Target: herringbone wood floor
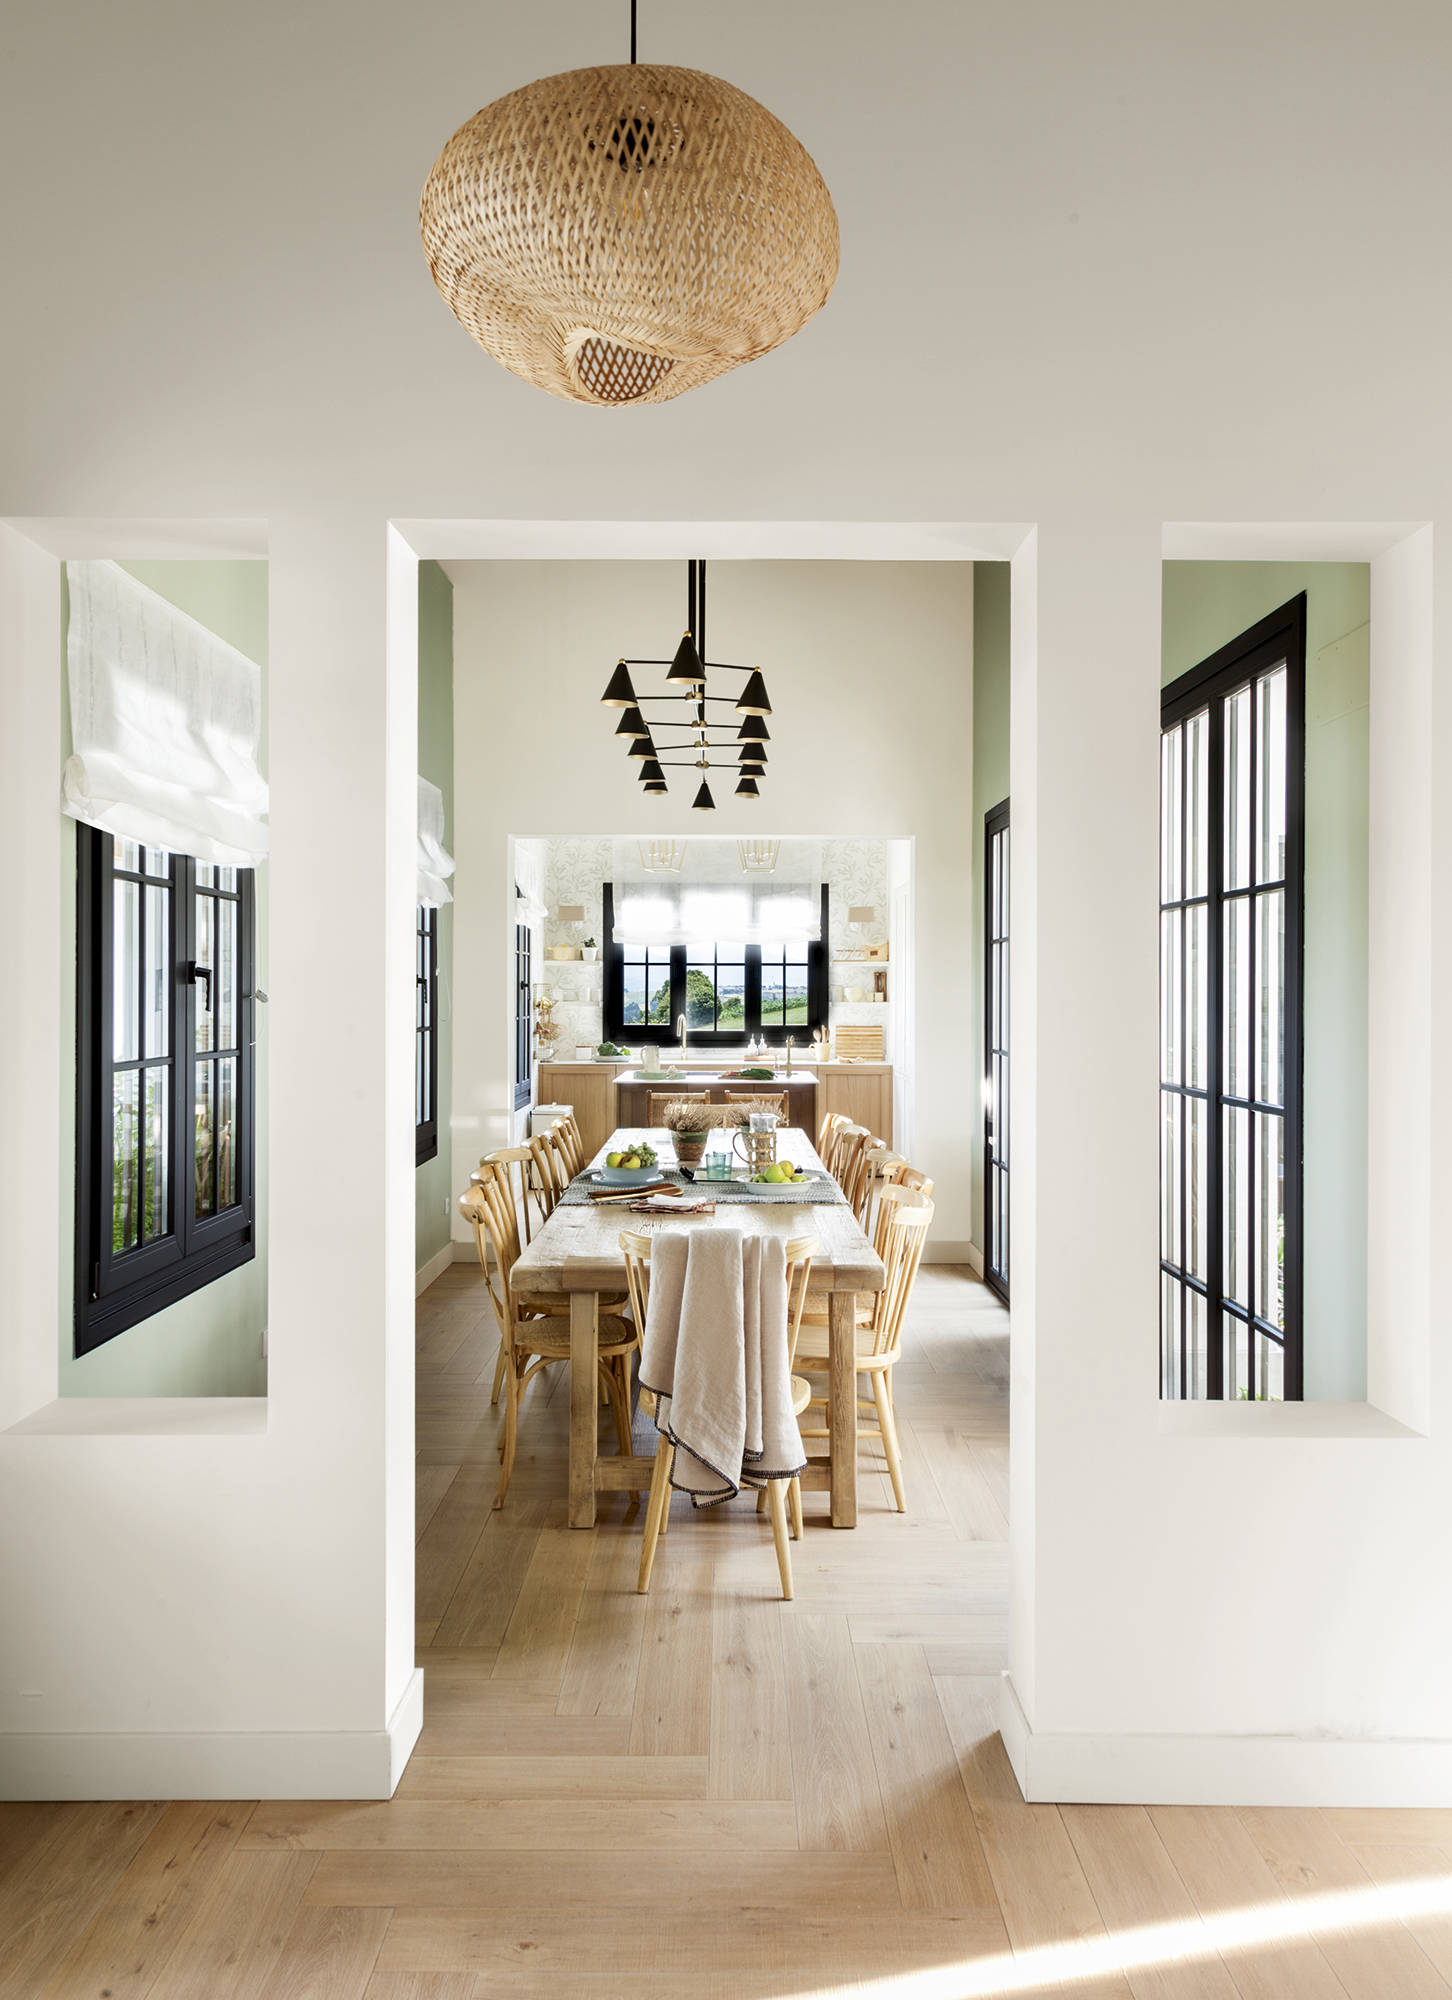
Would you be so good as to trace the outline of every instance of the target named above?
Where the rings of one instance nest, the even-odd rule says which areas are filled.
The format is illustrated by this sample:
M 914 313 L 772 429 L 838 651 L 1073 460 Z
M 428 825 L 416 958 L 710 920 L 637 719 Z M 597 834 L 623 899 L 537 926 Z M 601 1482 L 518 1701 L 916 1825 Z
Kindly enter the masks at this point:
M 865 1454 L 860 1529 L 833 1534 L 811 1495 L 793 1605 L 780 1603 L 768 1528 L 747 1502 L 697 1517 L 678 1499 L 648 1601 L 634 1594 L 640 1523 L 626 1496 L 606 1496 L 594 1535 L 564 1527 L 565 1392 L 556 1379 L 528 1406 L 508 1509 L 492 1514 L 497 1419 L 487 1400 L 494 1339 L 475 1273 L 457 1265 L 419 1302 L 418 1640 L 427 1675 L 427 1725 L 395 1801 L 372 1805 L 210 1804 L 0 1806 L 0 2000 L 482 2000 L 688 1995 L 714 2000 L 855 1994 L 867 2000 L 944 2000 L 962 1994 L 1385 2000 L 1452 1992 L 1452 1918 L 1380 1911 L 1379 1889 L 1412 1882 L 1424 1907 L 1452 1884 L 1452 1815 L 1026 1807 L 995 1734 L 995 1678 L 1005 1646 L 1006 1316 L 965 1272 L 924 1270 L 897 1392 L 911 1511 L 897 1517 L 880 1463 Z

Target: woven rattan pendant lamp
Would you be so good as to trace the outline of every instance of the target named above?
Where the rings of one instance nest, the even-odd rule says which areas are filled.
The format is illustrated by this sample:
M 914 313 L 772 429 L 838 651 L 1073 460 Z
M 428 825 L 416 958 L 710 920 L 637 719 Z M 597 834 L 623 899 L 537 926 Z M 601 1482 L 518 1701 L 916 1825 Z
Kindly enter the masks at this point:
M 476 341 L 511 371 L 557 397 L 602 407 L 667 401 L 777 347 L 802 328 L 829 296 L 838 268 L 838 223 L 828 190 L 806 150 L 768 110 L 731 84 L 698 71 L 635 62 L 635 5 L 631 2 L 631 63 L 583 69 L 542 79 L 487 105 L 453 135 L 428 176 L 421 200 L 421 233 L 433 278 L 453 312 Z

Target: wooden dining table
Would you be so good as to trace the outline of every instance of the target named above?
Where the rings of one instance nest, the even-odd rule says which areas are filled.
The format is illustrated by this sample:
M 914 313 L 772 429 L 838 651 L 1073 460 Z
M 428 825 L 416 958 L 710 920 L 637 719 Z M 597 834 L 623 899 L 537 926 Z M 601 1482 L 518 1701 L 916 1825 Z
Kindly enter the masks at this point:
M 726 1229 L 759 1236 L 814 1236 L 821 1245 L 813 1260 L 808 1297 L 826 1303 L 828 1318 L 828 1459 L 810 1461 L 800 1480 L 804 1490 L 828 1490 L 832 1526 L 851 1529 L 857 1522 L 857 1389 L 855 1367 L 855 1304 L 858 1294 L 880 1292 L 886 1279 L 882 1262 L 847 1204 L 786 1202 L 780 1200 L 719 1202 L 711 1215 L 643 1217 L 623 1203 L 558 1205 L 513 1265 L 510 1287 L 518 1293 L 565 1292 L 571 1297 L 569 1491 L 569 1524 L 580 1529 L 595 1526 L 597 1492 L 648 1490 L 654 1458 L 599 1454 L 597 1346 L 601 1294 L 619 1296 L 626 1291 L 625 1263 L 618 1240 L 622 1229 L 670 1227 L 693 1230 Z M 805 1168 L 826 1171 L 805 1131 L 786 1127 L 777 1133 L 779 1156 Z M 655 1130 L 648 1134 L 662 1168 L 675 1165 L 669 1132 Z M 626 1134 L 617 1132 L 608 1140 L 587 1171 L 601 1165 Z M 699 1177 L 684 1199 L 710 1198 L 711 1182 Z

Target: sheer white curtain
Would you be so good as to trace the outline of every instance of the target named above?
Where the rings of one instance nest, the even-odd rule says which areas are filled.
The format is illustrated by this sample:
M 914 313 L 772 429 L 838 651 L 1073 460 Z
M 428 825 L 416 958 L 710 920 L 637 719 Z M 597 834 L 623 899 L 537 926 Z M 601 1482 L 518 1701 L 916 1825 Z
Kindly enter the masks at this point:
M 257 664 L 110 562 L 67 563 L 69 595 L 68 657 L 72 750 L 63 771 L 63 809 L 72 817 L 121 837 L 224 865 L 250 866 L 268 854 L 268 788 L 258 764 L 261 717 L 261 675 Z
M 691 839 L 680 873 L 654 873 L 643 867 L 637 841 L 621 839 L 613 844 L 614 916 L 612 938 L 616 944 L 695 945 L 722 939 L 767 947 L 818 941 L 821 935 L 821 850 L 818 841 L 782 840 L 774 872 L 743 872 L 734 840 Z
M 452 875 L 455 866 L 453 858 L 443 844 L 445 825 L 444 803 L 441 790 L 420 775 L 418 779 L 418 903 L 424 907 L 439 907 L 453 900 L 446 878 Z

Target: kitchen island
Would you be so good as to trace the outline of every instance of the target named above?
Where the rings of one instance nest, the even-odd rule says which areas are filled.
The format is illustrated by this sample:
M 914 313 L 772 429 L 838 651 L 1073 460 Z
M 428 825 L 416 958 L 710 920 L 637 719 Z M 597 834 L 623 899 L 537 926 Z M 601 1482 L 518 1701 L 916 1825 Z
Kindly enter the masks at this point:
M 815 1074 L 794 1063 L 790 1077 L 784 1070 L 771 1079 L 732 1078 L 717 1071 L 687 1071 L 682 1077 L 662 1077 L 641 1068 L 624 1070 L 615 1077 L 617 1126 L 647 1128 L 660 1122 L 649 1117 L 651 1096 L 705 1097 L 714 1104 L 725 1104 L 728 1095 L 784 1096 L 788 1103 L 787 1123 L 805 1131 L 813 1139 L 817 1128 L 817 1082 Z
M 721 1102 L 727 1090 L 771 1092 L 789 1087 L 783 1061 L 774 1080 L 732 1081 L 723 1078 L 721 1055 L 710 1057 L 687 1056 L 670 1064 L 686 1074 L 675 1080 L 648 1077 L 637 1057 L 579 1062 L 543 1061 L 537 1067 L 536 1102 L 571 1105 L 580 1125 L 587 1153 L 594 1154 L 617 1127 L 633 1123 L 645 1128 L 649 1092 L 702 1090 Z M 793 1054 L 790 1121 L 814 1137 L 822 1118 L 833 1111 L 867 1127 L 890 1145 L 893 1139 L 893 1069 L 887 1062 L 816 1062 Z M 640 1103 L 639 1117 L 625 1106 Z M 726 1064 L 727 1068 L 749 1066 L 737 1060 Z M 617 1102 L 623 1084 L 627 1102 Z

